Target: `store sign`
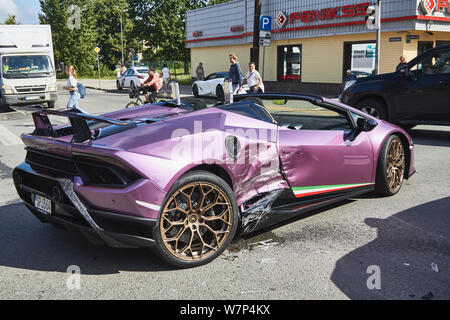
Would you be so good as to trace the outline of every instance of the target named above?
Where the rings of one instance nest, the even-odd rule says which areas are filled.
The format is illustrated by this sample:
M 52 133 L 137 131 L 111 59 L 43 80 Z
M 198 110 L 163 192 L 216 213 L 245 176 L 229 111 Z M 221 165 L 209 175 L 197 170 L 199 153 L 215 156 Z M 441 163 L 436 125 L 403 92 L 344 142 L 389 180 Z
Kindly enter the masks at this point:
M 191 34 L 195 37 L 201 37 L 203 35 L 202 32 L 203 31 L 195 31 Z
M 420 6 L 423 12 L 427 15 L 433 15 L 435 11 L 436 12 L 445 12 L 450 14 L 450 0 L 421 0 Z
M 280 27 L 278 28 L 283 28 L 286 24 L 288 20 L 287 19 L 286 14 L 284 12 L 280 11 L 277 16 L 276 19 L 276 24 Z
M 295 23 L 299 21 L 303 23 L 332 20 L 337 19 L 350 18 L 358 16 L 365 16 L 370 3 L 366 1 L 366 3 L 348 5 L 342 6 L 338 6 L 330 8 L 325 8 L 318 10 L 310 10 L 299 12 L 292 12 L 287 16 L 284 12 L 280 12 L 277 16 L 276 21 L 277 25 L 281 28 L 289 24 Z
M 244 31 L 244 27 L 243 25 L 240 25 L 236 26 L 231 26 L 230 29 L 231 32 L 242 32 Z

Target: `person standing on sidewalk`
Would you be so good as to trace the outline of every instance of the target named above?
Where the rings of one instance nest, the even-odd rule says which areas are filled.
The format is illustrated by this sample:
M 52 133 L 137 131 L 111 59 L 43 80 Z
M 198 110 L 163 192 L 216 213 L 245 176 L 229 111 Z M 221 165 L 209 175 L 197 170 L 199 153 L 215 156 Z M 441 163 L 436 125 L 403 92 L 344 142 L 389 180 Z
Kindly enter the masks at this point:
M 264 92 L 264 84 L 263 86 L 262 78 L 257 70 L 256 70 L 254 62 L 250 62 L 249 65 L 249 70 L 245 76 L 243 80 L 243 83 L 247 83 L 249 87 L 249 93 L 259 93 Z
M 170 71 L 166 64 L 164 64 L 162 69 L 162 73 L 164 81 L 164 89 L 167 93 L 168 92 L 169 86 L 170 75 Z
M 229 76 L 232 82 L 232 86 L 233 94 L 236 94 L 240 87 L 242 86 L 243 82 L 243 77 L 242 70 L 238 61 L 238 57 L 235 53 L 231 53 L 229 54 L 229 58 L 231 65 L 229 71 Z
M 202 62 L 200 62 L 196 69 L 197 80 L 201 80 L 200 81 L 204 80 L 204 70 Z
M 68 75 L 67 85 L 63 87 L 64 89 L 69 91 L 70 97 L 70 98 L 67 104 L 66 108 L 70 110 L 74 110 L 81 111 L 79 108 L 78 103 L 81 97 L 79 92 L 78 91 L 77 87 L 78 83 L 77 78 L 76 71 L 73 65 L 67 65 L 65 70 L 67 75 Z
M 397 66 L 396 68 L 396 72 L 398 72 L 405 68 L 406 68 L 407 64 L 406 60 L 404 56 L 401 56 L 400 58 L 400 62 Z

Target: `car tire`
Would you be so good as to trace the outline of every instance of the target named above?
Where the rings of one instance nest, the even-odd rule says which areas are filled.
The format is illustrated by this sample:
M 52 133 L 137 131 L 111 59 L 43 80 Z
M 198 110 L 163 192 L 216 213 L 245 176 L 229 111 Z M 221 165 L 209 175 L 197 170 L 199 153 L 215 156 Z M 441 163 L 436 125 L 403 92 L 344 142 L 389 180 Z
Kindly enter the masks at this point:
M 135 85 L 134 81 L 131 81 L 130 86 L 130 90 L 135 90 L 136 89 L 136 85 Z
M 207 171 L 194 171 L 183 176 L 174 184 L 165 198 L 158 217 L 158 222 L 153 229 L 153 233 L 156 244 L 156 253 L 167 263 L 175 267 L 184 268 L 194 267 L 206 264 L 218 257 L 229 245 L 235 236 L 239 222 L 238 209 L 234 194 L 229 185 L 221 178 Z
M 47 105 L 49 109 L 54 109 L 55 107 L 55 101 L 50 101 L 52 102 L 48 102 Z
M 391 196 L 398 193 L 403 183 L 406 165 L 406 159 L 404 147 L 400 138 L 396 135 L 390 135 L 382 147 L 379 156 L 377 166 L 375 189 L 376 193 L 385 196 Z
M 197 97 L 199 96 L 198 86 L 195 84 L 194 83 L 192 90 L 194 96 Z
M 117 90 L 121 91 L 122 89 L 121 85 L 120 87 L 120 83 L 117 79 L 116 84 Z
M 216 88 L 216 94 L 217 100 L 222 101 L 226 100 L 225 99 L 224 94 L 224 90 L 222 85 L 218 85 Z
M 357 103 L 355 107 L 360 110 L 376 118 L 383 120 L 387 120 L 387 114 L 385 106 L 379 101 L 375 99 L 366 99 Z

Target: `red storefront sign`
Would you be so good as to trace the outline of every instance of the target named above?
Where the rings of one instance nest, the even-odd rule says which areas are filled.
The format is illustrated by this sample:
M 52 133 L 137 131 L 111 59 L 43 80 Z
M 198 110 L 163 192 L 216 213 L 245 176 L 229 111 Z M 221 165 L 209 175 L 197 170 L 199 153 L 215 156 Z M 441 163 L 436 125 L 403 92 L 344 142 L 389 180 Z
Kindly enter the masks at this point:
M 244 31 L 244 27 L 243 25 L 240 25 L 236 26 L 231 26 L 230 29 L 231 32 L 242 32 Z
M 367 9 L 371 2 L 367 2 L 365 3 L 333 7 L 329 8 L 325 8 L 318 10 L 310 10 L 299 12 L 293 12 L 289 14 L 287 19 L 285 13 L 281 12 L 278 15 L 276 21 L 279 27 L 282 28 L 288 24 L 292 24 L 301 21 L 299 22 L 305 23 L 319 21 L 324 21 L 336 19 L 349 18 L 359 16 L 365 16 L 367 13 Z
M 450 13 L 450 0 L 422 0 L 421 3 L 421 7 L 423 12 L 428 15 L 433 15 L 435 11 L 438 12 L 445 12 Z

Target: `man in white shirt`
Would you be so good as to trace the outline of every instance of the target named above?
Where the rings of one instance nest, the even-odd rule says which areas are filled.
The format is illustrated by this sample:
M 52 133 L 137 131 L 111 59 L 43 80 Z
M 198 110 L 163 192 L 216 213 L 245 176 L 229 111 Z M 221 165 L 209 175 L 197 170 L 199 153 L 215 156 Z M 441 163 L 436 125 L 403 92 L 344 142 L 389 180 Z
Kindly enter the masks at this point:
M 168 87 L 170 76 L 170 71 L 166 64 L 164 64 L 162 70 L 163 77 L 164 81 L 164 90 L 167 91 L 169 87 Z
M 253 93 L 264 92 L 264 86 L 262 80 L 262 78 L 259 73 L 255 68 L 255 63 L 250 61 L 249 66 L 249 70 L 245 76 L 243 80 L 243 83 L 247 83 L 250 89 L 249 93 Z

